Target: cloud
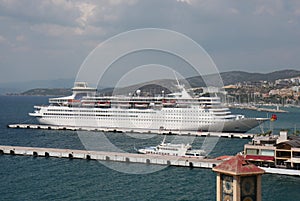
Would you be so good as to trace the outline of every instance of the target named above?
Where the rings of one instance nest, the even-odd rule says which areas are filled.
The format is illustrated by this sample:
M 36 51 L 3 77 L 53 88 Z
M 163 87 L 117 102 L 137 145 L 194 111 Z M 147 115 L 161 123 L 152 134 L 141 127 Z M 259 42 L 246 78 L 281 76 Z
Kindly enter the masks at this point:
M 55 24 L 38 24 L 30 27 L 31 30 L 35 32 L 40 33 L 47 36 L 59 38 L 59 39 L 64 38 L 75 36 L 80 36 L 89 35 L 87 36 L 95 35 L 99 37 L 105 34 L 105 31 L 100 27 L 98 27 L 87 25 L 83 27 L 79 26 L 79 27 L 64 26 Z
M 7 42 L 7 40 L 4 36 L 0 35 L 0 43 L 2 43 L 2 44 Z
M 30 23 L 52 23 L 64 25 L 70 25 L 75 26 L 75 20 L 80 17 L 80 13 L 78 9 L 76 9 L 76 5 L 71 1 L 58 0 L 54 0 L 50 1 L 50 0 L 43 1 L 37 0 L 24 1 L 14 0 L 0 0 L 0 15 L 9 17 L 14 18 L 20 21 L 24 21 Z
M 126 1 L 118 1 L 114 0 L 106 1 L 89 1 L 89 2 L 77 0 L 72 1 L 64 0 L 46 0 L 42 1 L 38 0 L 23 1 L 15 0 L 0 0 L 0 16 L 8 18 L 20 23 L 30 24 L 30 30 L 42 34 L 49 36 L 83 35 L 103 33 L 103 29 L 101 26 L 118 20 L 118 15 L 117 11 L 124 6 L 132 5 L 136 3 L 136 0 Z
M 96 5 L 92 4 L 84 3 L 81 3 L 77 4 L 77 6 L 81 14 L 79 18 L 75 20 L 82 26 L 85 26 L 88 22 L 89 18 L 94 15 L 94 10 L 96 7 Z
M 16 41 L 17 41 L 21 42 L 25 40 L 25 36 L 23 35 L 19 35 L 16 37 Z
M 54 24 L 36 24 L 32 26 L 31 25 L 31 30 L 40 33 L 45 34 L 49 36 L 69 36 L 76 33 L 76 27 L 71 27 Z
M 190 0 L 177 0 L 177 2 L 187 3 L 188 4 L 192 5 L 192 2 L 194 1 Z
M 28 62 L 28 71 L 40 72 L 39 68 L 50 69 L 55 72 L 41 73 L 39 78 L 49 78 L 49 76 L 62 75 L 73 77 L 84 59 L 92 49 L 105 40 L 122 32 L 140 28 L 162 28 L 174 30 L 187 35 L 204 47 L 210 54 L 218 65 L 221 71 L 229 70 L 233 67 L 242 70 L 247 70 L 251 66 L 253 71 L 258 71 L 262 69 L 271 71 L 276 64 L 281 64 L 277 68 L 288 66 L 299 66 L 300 59 L 294 52 L 300 52 L 300 0 L 264 0 L 242 1 L 230 0 L 226 1 L 218 0 L 150 0 L 108 0 L 104 1 L 94 0 L 85 1 L 81 0 L 0 0 L 0 49 L 1 57 L 6 59 L 1 62 L 1 80 L 9 79 L 5 72 L 13 71 Z M 29 76 L 19 79 L 35 79 Z M 38 61 L 34 60 L 38 54 Z

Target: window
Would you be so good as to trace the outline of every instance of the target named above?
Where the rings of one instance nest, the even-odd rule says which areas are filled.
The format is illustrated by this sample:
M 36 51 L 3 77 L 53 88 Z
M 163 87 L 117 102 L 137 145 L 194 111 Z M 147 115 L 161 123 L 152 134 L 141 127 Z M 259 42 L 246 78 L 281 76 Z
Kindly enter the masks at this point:
M 249 155 L 258 155 L 258 150 L 256 149 L 246 149 L 246 154 Z

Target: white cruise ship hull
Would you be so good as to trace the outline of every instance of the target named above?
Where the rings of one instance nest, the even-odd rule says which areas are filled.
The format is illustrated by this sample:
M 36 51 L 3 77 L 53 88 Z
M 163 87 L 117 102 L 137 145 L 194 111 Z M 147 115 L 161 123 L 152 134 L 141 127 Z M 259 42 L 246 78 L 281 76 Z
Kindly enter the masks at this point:
M 136 110 L 116 109 L 97 109 L 89 108 L 91 109 L 81 108 L 74 109 L 67 107 L 55 107 L 50 106 L 42 108 L 39 113 L 30 113 L 31 116 L 36 116 L 38 120 L 41 124 L 82 127 L 105 128 L 139 129 L 160 130 L 172 131 L 173 130 L 179 130 L 219 132 L 229 132 L 244 133 L 257 126 L 266 119 L 249 118 L 237 119 L 218 119 L 203 115 L 205 111 L 201 109 L 190 108 L 178 109 L 170 108 L 172 109 L 164 109 L 159 111 L 153 110 L 142 110 L 134 109 Z M 53 112 L 50 111 L 57 111 L 57 113 Z

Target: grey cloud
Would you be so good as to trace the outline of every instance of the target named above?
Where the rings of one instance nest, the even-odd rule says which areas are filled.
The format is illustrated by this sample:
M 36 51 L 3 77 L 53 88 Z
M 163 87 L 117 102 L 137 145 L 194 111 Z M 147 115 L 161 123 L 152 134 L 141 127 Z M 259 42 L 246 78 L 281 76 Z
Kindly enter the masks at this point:
M 64 25 L 71 26 L 76 26 L 76 19 L 80 17 L 80 11 L 76 7 L 74 3 L 70 3 L 73 1 L 50 1 L 32 0 L 28 1 L 10 0 L 0 0 L 0 15 L 13 18 L 21 22 L 23 21 L 35 24 L 38 23 L 48 23 Z
M 25 1 L 15 0 L 0 0 L 0 50 L 1 55 L 0 59 L 1 71 L 0 80 L 5 81 L 21 66 L 24 72 L 37 72 L 24 78 L 20 74 L 17 79 L 50 79 L 54 76 L 74 77 L 81 63 L 91 50 L 101 42 L 116 34 L 133 29 L 150 27 L 170 29 L 187 35 L 204 47 L 211 54 L 221 71 L 229 70 L 268 71 L 278 68 L 299 68 L 300 59 L 296 52 L 300 52 L 300 28 L 299 24 L 300 16 L 300 2 L 296 0 L 237 1 L 233 0 L 224 1 L 220 0 L 162 0 L 104 1 L 92 0 L 88 1 L 78 0 L 71 1 L 63 0 L 29 0 Z M 41 68 L 49 74 L 44 74 Z

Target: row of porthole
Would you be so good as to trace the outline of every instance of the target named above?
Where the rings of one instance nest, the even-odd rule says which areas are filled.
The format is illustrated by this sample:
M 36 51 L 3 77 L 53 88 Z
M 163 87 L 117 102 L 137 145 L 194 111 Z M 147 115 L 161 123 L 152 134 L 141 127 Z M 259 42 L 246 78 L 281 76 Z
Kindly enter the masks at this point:
M 201 121 L 197 120 L 197 121 L 190 120 L 186 121 L 188 120 L 179 119 L 173 120 L 175 119 L 169 120 L 164 119 L 161 121 L 168 122 L 180 122 L 178 123 L 183 122 L 194 123 L 207 124 L 211 122 L 200 120 Z M 85 118 L 81 117 L 77 117 L 76 119 L 83 119 L 102 120 L 106 119 L 107 120 L 124 121 L 129 119 L 127 118 L 125 119 L 120 118 L 116 119 L 100 118 L 93 118 L 83 117 Z M 69 117 L 63 117 L 57 116 L 59 117 L 51 116 L 44 116 L 43 118 L 53 119 L 58 118 L 73 119 L 75 118 Z M 135 121 L 148 121 L 150 120 L 144 119 L 135 119 Z M 150 123 L 154 122 L 152 121 L 148 122 Z M 129 118 L 131 121 L 134 120 Z
M 140 111 L 131 111 L 133 110 L 120 111 L 114 110 L 116 111 L 109 111 L 105 110 L 101 111 L 97 110 L 59 110 L 49 109 L 46 111 L 55 112 L 61 112 L 78 113 L 86 112 L 91 113 L 91 112 L 94 113 L 113 113 L 111 114 L 118 113 L 138 113 L 142 114 L 140 113 L 147 114 L 154 114 L 157 112 L 152 112 L 148 111 L 150 112 Z M 59 113 L 54 113 L 57 114 Z
M 107 115 L 109 114 L 104 115 L 98 114 L 91 114 L 73 113 L 44 113 L 43 115 L 63 116 L 96 116 L 113 117 L 139 117 L 135 115 L 119 115 L 113 114 Z M 171 114 L 163 114 L 161 115 L 172 116 L 173 119 L 175 115 L 175 118 L 191 118 L 191 114 L 190 113 L 186 114 L 184 113 L 180 115 L 173 113 Z M 211 115 L 206 115 L 192 114 L 192 117 L 198 117 L 196 118 L 203 117 L 207 117 Z M 149 116 L 141 116 L 144 117 L 149 118 L 153 118 L 153 116 L 149 115 L 151 116 L 147 115 Z M 185 116 L 187 117 L 184 117 Z

